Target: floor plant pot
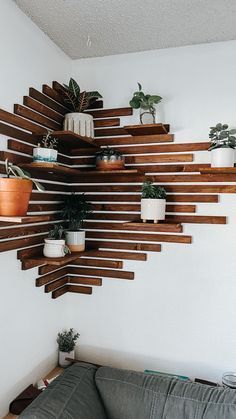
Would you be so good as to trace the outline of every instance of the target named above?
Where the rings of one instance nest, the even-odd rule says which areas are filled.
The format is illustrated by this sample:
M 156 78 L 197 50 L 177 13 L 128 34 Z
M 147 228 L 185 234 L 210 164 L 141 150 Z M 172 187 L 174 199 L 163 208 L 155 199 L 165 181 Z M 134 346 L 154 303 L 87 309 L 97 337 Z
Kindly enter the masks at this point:
M 49 258 L 64 257 L 65 255 L 65 240 L 60 239 L 62 240 L 44 239 L 45 243 L 44 245 L 43 252 L 44 256 Z
M 151 220 L 155 222 L 153 223 L 157 223 L 159 220 L 163 220 L 165 219 L 166 201 L 165 199 L 141 199 L 141 218 L 145 223 L 147 220 Z
M 80 135 L 92 138 L 94 138 L 94 127 L 93 118 L 91 115 L 84 113 L 75 112 L 73 113 L 69 113 L 65 115 L 64 124 L 64 130 L 68 130 Z
M 33 161 L 43 163 L 43 162 L 48 163 L 52 163 L 57 161 L 57 150 L 48 148 L 39 147 L 35 147 L 33 150 Z
M 28 209 L 30 196 L 32 191 L 33 182 L 30 180 L 18 178 L 0 178 L 0 216 L 26 216 Z
M 75 355 L 75 351 L 73 350 L 70 352 L 65 352 L 59 351 L 59 366 L 64 368 L 70 366 L 71 364 L 71 362 L 66 360 L 65 358 L 70 358 L 74 359 Z
M 234 167 L 235 159 L 235 150 L 232 148 L 226 148 L 220 147 L 222 148 L 218 148 L 211 150 L 211 167 Z
M 77 231 L 66 231 L 66 243 L 71 252 L 80 252 L 85 250 L 85 231 L 81 230 Z

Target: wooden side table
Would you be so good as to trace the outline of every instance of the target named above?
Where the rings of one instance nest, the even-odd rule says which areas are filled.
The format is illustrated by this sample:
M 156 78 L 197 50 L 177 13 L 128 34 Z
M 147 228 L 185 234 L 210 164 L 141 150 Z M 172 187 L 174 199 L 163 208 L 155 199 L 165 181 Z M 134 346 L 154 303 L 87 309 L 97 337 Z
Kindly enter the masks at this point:
M 47 374 L 44 378 L 45 379 L 51 379 L 56 376 L 60 374 L 64 371 L 64 369 L 60 367 L 55 367 L 54 369 Z M 8 413 L 3 419 L 15 419 L 19 418 L 19 416 L 11 414 L 12 413 Z

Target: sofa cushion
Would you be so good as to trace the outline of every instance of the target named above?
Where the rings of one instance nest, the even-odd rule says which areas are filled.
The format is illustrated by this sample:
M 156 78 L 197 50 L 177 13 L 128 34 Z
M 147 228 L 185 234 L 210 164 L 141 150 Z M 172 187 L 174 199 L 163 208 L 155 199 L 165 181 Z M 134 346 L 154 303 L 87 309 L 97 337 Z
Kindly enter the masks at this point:
M 185 382 L 165 376 L 149 375 L 132 371 L 121 370 L 107 367 L 100 367 L 96 373 L 95 379 L 99 391 L 103 400 L 107 414 L 110 419 L 218 419 L 236 419 L 236 391 L 219 387 L 212 387 L 205 385 L 189 382 Z
M 100 397 L 95 384 L 94 378 L 97 368 L 91 364 L 81 363 L 77 363 L 65 370 L 65 371 L 47 387 L 39 397 L 20 415 L 20 419 L 75 419 L 107 419 Z

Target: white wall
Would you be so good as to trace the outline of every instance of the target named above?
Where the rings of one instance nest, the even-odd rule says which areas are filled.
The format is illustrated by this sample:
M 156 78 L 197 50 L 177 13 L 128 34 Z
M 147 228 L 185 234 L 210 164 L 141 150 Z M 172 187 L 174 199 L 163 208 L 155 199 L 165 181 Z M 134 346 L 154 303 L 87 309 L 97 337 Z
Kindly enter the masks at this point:
M 1 372 L 0 389 L 0 418 L 8 411 L 9 402 L 30 383 L 33 382 L 55 365 L 56 361 L 56 346 L 55 339 L 58 331 L 67 325 L 65 298 L 54 301 L 49 295 L 45 295 L 43 289 L 35 288 L 35 279 L 37 275 L 37 270 L 21 271 L 20 263 L 16 258 L 16 252 L 0 253 L 0 273 L 1 281 L 0 304 L 0 368 Z M 1 0 L 0 11 L 0 46 L 1 54 L 0 77 L 0 107 L 12 112 L 14 103 L 22 103 L 22 97 L 27 94 L 30 86 L 40 89 L 43 83 L 51 83 L 52 80 L 57 79 L 62 82 L 67 80 L 70 67 L 70 61 L 10 0 Z M 4 147 L 6 137 L 1 136 L 1 151 Z
M 197 204 L 199 214 L 216 214 L 229 215 L 229 224 L 225 226 L 209 225 L 184 225 L 184 233 L 193 235 L 193 245 L 163 244 L 163 253 L 150 255 L 148 262 L 125 262 L 126 269 L 135 270 L 135 281 L 104 279 L 102 288 L 96 289 L 91 297 L 86 298 L 70 295 L 71 318 L 81 332 L 80 356 L 92 360 L 124 367 L 142 369 L 146 368 L 174 372 L 216 380 L 220 380 L 223 371 L 236 369 L 235 353 L 236 343 L 236 332 L 234 322 L 236 311 L 235 299 L 236 293 L 235 275 L 236 271 L 235 246 L 236 229 L 235 212 L 236 197 L 231 195 L 221 195 L 220 204 Z M 209 126 L 221 121 L 236 127 L 235 105 L 236 89 L 235 77 L 236 71 L 236 41 L 155 51 L 99 58 L 73 61 L 73 75 L 86 88 L 96 88 L 104 95 L 105 107 L 127 106 L 137 81 L 141 82 L 145 91 L 162 95 L 164 99 L 160 108 L 160 119 L 171 124 L 171 130 L 178 142 L 207 140 Z M 196 161 L 209 161 L 209 152 L 199 152 Z

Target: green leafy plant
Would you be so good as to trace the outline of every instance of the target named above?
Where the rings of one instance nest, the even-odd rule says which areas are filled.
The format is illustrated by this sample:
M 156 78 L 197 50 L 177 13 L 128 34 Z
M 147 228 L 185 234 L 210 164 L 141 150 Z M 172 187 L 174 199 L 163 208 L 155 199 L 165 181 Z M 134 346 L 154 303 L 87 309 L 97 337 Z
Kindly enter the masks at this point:
M 155 117 L 155 105 L 161 102 L 162 98 L 161 96 L 155 95 L 144 94 L 143 90 L 142 92 L 142 87 L 140 83 L 138 83 L 138 86 L 139 90 L 135 92 L 134 93 L 132 98 L 129 103 L 132 108 L 137 109 L 141 108 L 152 114 L 153 118 Z
M 227 129 L 229 128 L 228 124 L 217 123 L 215 127 L 210 127 L 210 131 L 209 136 L 211 143 L 210 148 L 209 146 L 209 151 L 219 148 L 231 148 L 235 149 L 236 147 L 236 139 L 235 135 L 236 133 L 236 129 Z
M 50 230 L 48 234 L 48 238 L 52 240 L 63 240 L 65 237 L 65 231 L 64 227 L 60 224 L 54 224 L 53 229 Z
M 7 178 L 9 178 L 12 176 L 14 176 L 16 178 L 31 180 L 34 184 L 39 191 L 43 192 L 45 189 L 40 183 L 32 179 L 31 179 L 31 175 L 26 171 L 8 161 L 8 159 L 6 159 L 5 162 L 5 169 Z
M 96 153 L 96 156 L 100 157 L 101 159 L 105 158 L 109 160 L 114 156 L 118 158 L 120 158 L 124 155 L 117 150 L 113 148 L 106 147 Z
M 52 136 L 51 132 L 48 130 L 46 134 L 42 137 L 41 141 L 38 143 L 38 147 L 46 148 L 51 149 L 56 149 L 58 142 L 58 140 Z
M 73 328 L 71 328 L 67 331 L 63 331 L 65 332 L 58 333 L 57 338 L 58 347 L 60 351 L 65 352 L 70 352 L 75 349 L 76 342 L 78 339 L 80 335 L 80 334 L 75 332 Z
M 64 100 L 65 104 L 71 111 L 72 112 L 83 112 L 99 98 L 102 98 L 101 94 L 97 91 L 85 92 L 87 91 L 81 91 L 80 87 L 76 81 L 72 78 L 70 78 L 69 83 L 69 85 L 64 84 L 64 88 L 61 89 L 61 93 Z
M 147 181 L 143 183 L 142 188 L 142 196 L 141 194 L 142 199 L 166 199 L 166 190 L 162 187 L 154 185 L 153 184 L 151 181 Z
M 92 212 L 91 205 L 90 203 L 86 201 L 84 194 L 77 194 L 73 193 L 65 197 L 62 212 L 62 216 L 65 220 L 69 222 L 69 230 L 72 231 L 79 231 L 82 226 L 84 219 Z

